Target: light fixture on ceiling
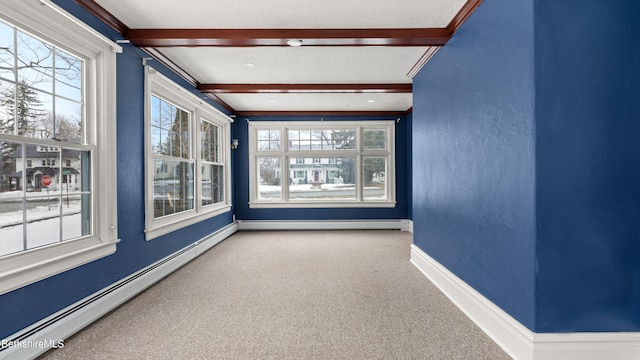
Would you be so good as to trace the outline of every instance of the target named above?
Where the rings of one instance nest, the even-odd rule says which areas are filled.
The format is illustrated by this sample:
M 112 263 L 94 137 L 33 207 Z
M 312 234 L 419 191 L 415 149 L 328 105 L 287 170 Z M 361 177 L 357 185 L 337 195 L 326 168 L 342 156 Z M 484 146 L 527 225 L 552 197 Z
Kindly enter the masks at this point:
M 244 64 L 246 67 L 250 67 L 251 68 L 255 67 L 255 64 L 251 62 L 245 62 Z
M 366 102 L 370 103 L 374 103 L 377 101 L 373 99 L 370 99 Z
M 286 41 L 289 46 L 295 47 L 298 47 L 302 45 L 303 43 L 303 41 L 298 39 L 290 39 Z

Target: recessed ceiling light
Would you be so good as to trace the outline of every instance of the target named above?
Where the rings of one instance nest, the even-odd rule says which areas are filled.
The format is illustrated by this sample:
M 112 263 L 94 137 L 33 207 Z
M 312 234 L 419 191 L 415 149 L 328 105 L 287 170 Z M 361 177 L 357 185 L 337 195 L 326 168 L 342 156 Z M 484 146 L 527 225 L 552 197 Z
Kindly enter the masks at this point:
M 269 103 L 274 103 L 277 101 L 273 100 L 268 100 Z
M 251 67 L 251 68 L 255 67 L 255 64 L 251 62 L 246 62 L 243 64 L 247 67 Z
M 377 101 L 373 99 L 369 99 L 368 102 L 369 103 L 374 103 Z
M 303 43 L 303 41 L 298 39 L 290 39 L 286 41 L 289 46 L 295 47 L 298 47 L 302 45 Z

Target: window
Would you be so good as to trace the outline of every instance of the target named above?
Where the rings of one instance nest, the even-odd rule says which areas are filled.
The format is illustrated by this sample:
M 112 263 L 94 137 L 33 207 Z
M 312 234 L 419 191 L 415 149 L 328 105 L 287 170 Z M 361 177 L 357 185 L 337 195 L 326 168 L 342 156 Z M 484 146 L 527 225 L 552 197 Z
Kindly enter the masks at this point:
M 231 119 L 149 67 L 146 67 L 146 95 L 147 99 L 146 120 L 146 233 L 147 241 L 178 229 L 226 212 L 231 209 L 230 194 L 230 125 Z M 278 140 L 267 133 L 261 135 L 262 145 L 270 149 L 277 147 Z
M 339 122 L 323 121 L 319 122 L 250 122 L 250 206 L 254 208 L 275 207 L 394 207 L 395 203 L 394 126 L 394 121 L 375 121 Z
M 0 294 L 116 252 L 117 238 L 116 194 L 115 133 L 115 58 L 121 47 L 87 27 L 49 1 L 29 2 L 13 0 L 4 2 L 0 12 L 0 156 L 0 274 Z

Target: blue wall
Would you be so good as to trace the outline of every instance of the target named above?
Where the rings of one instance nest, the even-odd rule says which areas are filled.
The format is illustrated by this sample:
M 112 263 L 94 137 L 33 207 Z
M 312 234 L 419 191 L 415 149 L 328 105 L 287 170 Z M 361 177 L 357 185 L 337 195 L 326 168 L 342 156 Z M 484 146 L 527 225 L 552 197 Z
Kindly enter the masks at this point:
M 535 163 L 533 6 L 530 0 L 485 0 L 445 47 L 441 48 L 414 79 L 413 130 L 413 200 L 414 244 L 424 251 L 486 297 L 529 328 L 534 327 L 535 275 Z
M 115 254 L 0 296 L 0 338 L 4 338 L 21 329 L 53 313 L 202 238 L 231 223 L 231 212 L 147 242 L 144 235 L 144 152 L 143 148 L 144 130 L 144 74 L 141 57 L 149 57 L 133 46 L 124 45 L 124 53 L 117 55 L 117 107 L 118 214 L 120 243 Z M 101 31 L 109 38 L 116 39 L 121 37 L 80 8 L 71 0 L 54 1 L 90 25 Z M 152 66 L 188 89 L 195 90 L 187 83 L 156 62 L 149 62 Z
M 639 2 L 623 1 L 485 0 L 449 43 L 435 55 L 414 81 L 413 219 L 417 245 L 528 328 L 537 332 L 640 331 L 640 78 Z
M 640 36 L 640 3 L 636 1 L 545 1 L 535 1 L 536 105 L 537 138 L 536 144 L 538 256 L 537 293 L 538 300 L 536 329 L 542 332 L 555 331 L 640 331 Z
M 395 208 L 318 208 L 302 209 L 298 208 L 286 209 L 251 209 L 248 204 L 249 200 L 249 181 L 248 124 L 245 117 L 238 117 L 234 125 L 234 136 L 239 139 L 239 148 L 234 151 L 235 161 L 236 195 L 235 210 L 237 219 L 244 220 L 339 220 L 362 219 L 409 219 L 409 211 L 410 164 L 408 160 L 410 151 L 407 139 L 410 135 L 411 116 L 401 116 L 399 121 L 396 125 L 396 197 L 397 203 Z M 250 117 L 250 121 L 319 121 L 320 117 Z M 326 116 L 322 119 L 329 121 L 351 120 L 355 121 L 368 120 L 395 120 L 399 117 L 336 117 Z

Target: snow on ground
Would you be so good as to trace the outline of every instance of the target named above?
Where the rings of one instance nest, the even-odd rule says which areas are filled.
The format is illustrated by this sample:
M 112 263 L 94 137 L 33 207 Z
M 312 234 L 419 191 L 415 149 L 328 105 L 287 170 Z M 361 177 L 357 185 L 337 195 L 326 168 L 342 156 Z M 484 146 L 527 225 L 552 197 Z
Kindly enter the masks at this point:
M 27 211 L 27 224 L 26 226 L 27 240 L 26 248 L 29 249 L 53 243 L 60 241 L 60 208 L 57 201 L 52 201 L 51 207 L 45 205 L 36 207 Z M 0 213 L 0 255 L 4 255 L 24 250 L 24 234 L 23 211 L 12 211 L 14 212 Z M 81 236 L 82 231 L 81 216 L 81 201 L 70 201 L 68 206 L 65 200 L 62 204 L 63 219 L 62 217 L 62 238 L 65 240 Z

